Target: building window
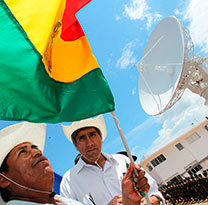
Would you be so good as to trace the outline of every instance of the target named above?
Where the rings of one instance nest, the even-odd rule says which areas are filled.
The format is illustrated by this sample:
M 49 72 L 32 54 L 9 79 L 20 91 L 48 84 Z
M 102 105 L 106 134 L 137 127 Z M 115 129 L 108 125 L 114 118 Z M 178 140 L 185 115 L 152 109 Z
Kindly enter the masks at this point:
M 196 133 L 194 133 L 190 136 L 186 138 L 186 141 L 190 144 L 191 144 L 197 140 L 201 137 L 198 133 L 194 132 Z
M 180 143 L 179 143 L 175 145 L 180 152 L 183 148 L 184 149 L 183 145 Z
M 159 162 L 156 158 L 151 161 L 151 162 L 154 167 L 155 167 L 160 164 L 159 163 Z
M 195 167 L 188 171 L 189 175 L 191 176 L 195 174 L 202 169 L 204 168 L 199 164 L 200 165 L 195 166 Z
M 146 166 L 150 172 L 153 170 L 153 167 L 148 163 Z
M 194 168 L 196 172 L 197 172 L 202 169 L 204 168 L 199 164 L 200 165 L 198 165 Z
M 166 160 L 166 159 L 163 154 L 159 155 L 157 158 L 160 162 L 161 163 Z
M 190 171 L 188 171 L 188 174 L 191 176 L 194 174 Z
M 183 178 L 179 175 L 177 175 L 177 176 L 171 179 L 170 182 L 174 183 L 178 183 L 183 182 Z
M 161 163 L 166 160 L 165 156 L 162 154 L 152 160 L 151 163 L 154 167 L 155 167 Z

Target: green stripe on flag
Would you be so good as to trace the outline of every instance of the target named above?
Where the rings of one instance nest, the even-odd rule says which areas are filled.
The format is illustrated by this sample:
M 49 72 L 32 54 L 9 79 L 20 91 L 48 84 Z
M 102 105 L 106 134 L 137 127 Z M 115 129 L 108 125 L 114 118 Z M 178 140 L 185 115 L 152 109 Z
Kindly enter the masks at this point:
M 11 13 L 4 1 L 0 1 L 0 30 L 1 28 L 0 42 L 0 119 L 5 120 L 13 120 L 17 121 L 21 120 L 25 120 L 33 122 L 45 122 L 54 123 L 66 121 L 75 121 L 90 117 L 101 113 L 105 113 L 114 110 L 114 102 L 112 94 L 107 82 L 100 69 L 98 68 L 90 72 L 78 80 L 69 84 L 57 82 L 49 77 L 42 62 L 42 57 L 34 47 L 21 27 Z

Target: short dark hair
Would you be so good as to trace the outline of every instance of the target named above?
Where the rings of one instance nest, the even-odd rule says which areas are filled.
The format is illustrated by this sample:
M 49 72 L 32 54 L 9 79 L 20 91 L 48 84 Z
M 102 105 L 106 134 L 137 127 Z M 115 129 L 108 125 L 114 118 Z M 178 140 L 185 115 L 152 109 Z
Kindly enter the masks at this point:
M 10 199 L 10 192 L 5 188 L 1 188 L 0 186 L 0 193 L 4 202 L 8 202 Z M 9 170 L 8 163 L 7 165 L 7 160 L 9 156 L 10 153 L 8 153 L 6 157 L 4 159 L 0 168 L 0 173 L 5 172 L 6 174 Z
M 8 163 L 7 165 L 7 160 L 9 156 L 10 153 L 8 154 L 7 155 L 4 159 L 0 168 L 0 173 L 5 172 L 7 173 L 9 170 Z
M 96 127 L 92 127 L 94 126 L 90 127 L 83 127 L 78 129 L 73 132 L 71 136 L 73 144 L 76 146 L 76 137 L 80 131 L 85 130 L 83 129 L 94 128 L 95 129 L 101 138 L 102 138 L 102 134 L 100 130 L 101 129 L 99 129 Z

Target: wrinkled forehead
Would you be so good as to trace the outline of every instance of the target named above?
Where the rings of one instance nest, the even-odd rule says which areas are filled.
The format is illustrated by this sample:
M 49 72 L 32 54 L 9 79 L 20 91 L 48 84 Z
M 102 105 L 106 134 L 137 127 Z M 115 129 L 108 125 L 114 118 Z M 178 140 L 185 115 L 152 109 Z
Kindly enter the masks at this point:
M 10 153 L 14 152 L 19 149 L 19 148 L 27 146 L 25 147 L 30 146 L 33 144 L 30 142 L 24 142 L 22 143 L 21 143 L 15 146 L 10 152 Z
M 8 153 L 7 157 L 10 158 L 14 155 L 15 155 L 15 153 L 22 149 L 26 149 L 25 148 L 33 146 L 34 145 L 30 142 L 23 142 L 25 143 L 21 143 L 17 145 Z M 36 146 L 35 144 L 34 146 Z

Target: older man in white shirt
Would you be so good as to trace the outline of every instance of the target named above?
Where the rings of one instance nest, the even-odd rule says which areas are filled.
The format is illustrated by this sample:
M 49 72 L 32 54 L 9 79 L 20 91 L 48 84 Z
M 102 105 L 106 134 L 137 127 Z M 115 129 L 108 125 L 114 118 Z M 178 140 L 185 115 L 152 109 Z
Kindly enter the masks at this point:
M 23 123 L 18 123 L 11 126 L 7 127 L 0 131 L 0 192 L 4 202 L 0 202 L 2 204 L 13 205 L 45 204 L 70 205 L 82 205 L 82 203 L 71 199 L 69 199 L 56 195 L 53 191 L 54 174 L 51 166 L 49 161 L 42 153 L 44 146 L 45 142 L 46 126 L 44 123 L 37 123 L 21 122 Z
M 126 156 L 119 154 L 108 154 L 102 152 L 102 142 L 106 136 L 106 128 L 103 116 L 101 115 L 96 118 L 92 119 L 92 118 L 76 122 L 69 126 L 63 125 L 63 129 L 65 134 L 70 141 L 75 145 L 76 149 L 80 152 L 81 156 L 77 164 L 71 169 L 66 172 L 63 177 L 60 188 L 61 195 L 67 197 L 81 201 L 86 194 L 90 194 L 94 200 L 95 204 L 101 205 L 112 204 L 122 204 L 121 187 L 122 180 L 125 173 L 130 160 Z M 165 201 L 162 195 L 158 190 L 157 183 L 151 176 L 146 173 L 145 176 L 147 177 L 150 188 L 148 193 L 151 204 L 157 204 L 164 203 Z M 141 173 L 145 171 L 141 169 Z

